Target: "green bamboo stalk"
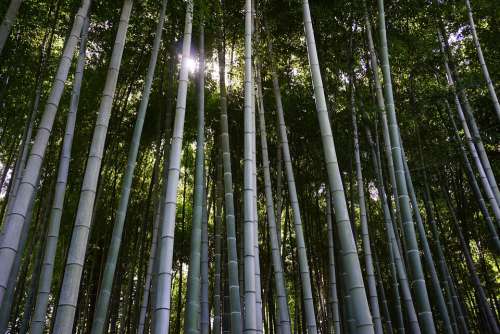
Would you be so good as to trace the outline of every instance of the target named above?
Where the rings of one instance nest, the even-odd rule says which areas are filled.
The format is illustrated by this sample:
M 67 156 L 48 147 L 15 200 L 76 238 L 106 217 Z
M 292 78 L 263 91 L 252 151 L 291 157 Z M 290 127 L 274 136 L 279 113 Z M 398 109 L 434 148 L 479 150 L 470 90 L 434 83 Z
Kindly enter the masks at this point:
M 102 280 L 92 323 L 92 334 L 101 334 L 104 332 L 106 319 L 113 282 L 114 275 L 117 263 L 128 206 L 129 202 L 130 194 L 142 132 L 155 72 L 156 65 L 161 44 L 161 40 L 167 3 L 167 0 L 163 0 L 155 35 L 152 52 L 146 75 L 145 83 L 142 94 L 142 99 L 138 111 L 128 155 L 127 167 L 125 173 L 122 183 L 119 206 L 116 215 L 110 245 L 108 251 L 105 267 L 102 276 Z
M 226 230 L 227 256 L 227 279 L 229 287 L 229 305 L 224 302 L 224 312 L 230 307 L 230 320 L 231 328 L 234 333 L 238 333 L 242 332 L 242 323 L 239 276 L 238 269 L 238 259 L 236 237 L 235 214 L 231 160 L 227 106 L 227 97 L 225 75 L 225 69 L 226 65 L 225 58 L 225 54 L 224 35 L 222 29 L 224 24 L 221 24 L 220 40 L 218 47 L 219 75 L 219 87 L 221 111 L 220 119 L 221 133 L 221 140 L 223 167 L 224 195 L 224 210 Z
M 124 0 L 120 20 L 106 80 L 102 96 L 86 168 L 71 241 L 69 248 L 62 286 L 59 298 L 57 312 L 53 330 L 54 334 L 70 333 L 73 328 L 79 289 L 80 285 L 92 218 L 92 208 L 95 203 L 95 198 L 109 121 L 124 48 L 133 2 L 132 0 Z
M 341 248 L 343 251 L 343 261 L 346 265 L 345 270 L 347 274 L 347 288 L 351 296 L 353 305 L 356 305 L 354 311 L 357 333 L 373 333 L 374 329 L 363 280 L 360 263 L 357 252 L 353 236 L 343 187 L 331 128 L 329 120 L 326 102 L 321 75 L 308 0 L 303 0 L 303 14 L 307 48 L 309 57 L 316 107 L 321 134 L 330 189 L 332 194 L 336 220 L 337 230 Z M 309 330 L 316 333 L 315 326 Z
M 182 48 L 182 58 L 177 95 L 176 108 L 176 112 L 169 159 L 168 176 L 164 182 L 166 182 L 163 205 L 165 210 L 161 218 L 159 241 L 159 247 L 155 304 L 153 319 L 153 334 L 168 333 L 169 327 L 172 274 L 173 253 L 177 196 L 177 191 L 179 180 L 183 136 L 188 82 L 188 68 L 187 63 L 190 56 L 192 30 L 193 10 L 193 0 L 188 0 L 186 6 L 184 37 Z
M 9 6 L 0 26 L 0 55 L 1 55 L 5 45 L 10 33 L 12 26 L 14 23 L 18 12 L 20 7 L 23 0 L 11 0 Z
M 356 110 L 355 94 L 354 73 L 350 77 L 350 97 L 354 145 L 354 151 L 356 175 L 356 179 L 359 201 L 361 231 L 361 235 L 363 243 L 363 248 L 368 289 L 368 294 L 374 326 L 374 330 L 376 334 L 382 334 L 383 332 L 375 278 L 370 240 L 364 189 L 364 184 L 361 165 L 360 150 Z
M 335 253 L 334 240 L 332 218 L 332 200 L 329 189 L 327 188 L 326 200 L 327 204 L 326 220 L 327 224 L 328 238 L 328 246 L 329 268 L 329 300 L 332 324 L 330 324 L 330 330 L 335 334 L 341 334 L 341 325 L 339 309 L 339 304 L 337 288 L 336 272 L 335 261 Z
M 190 254 L 187 287 L 186 307 L 185 311 L 184 328 L 184 333 L 194 334 L 198 332 L 200 306 L 201 278 L 201 246 L 202 224 L 205 169 L 204 163 L 205 157 L 205 134 L 204 130 L 205 124 L 204 94 L 205 84 L 205 62 L 204 39 L 204 33 L 203 22 L 200 26 L 199 51 L 199 69 L 197 87 L 197 112 L 198 116 L 197 127 L 197 138 L 194 187 L 194 197 Z
M 273 91 L 276 105 L 278 120 L 279 137 L 283 155 L 283 160 L 288 188 L 289 198 L 292 209 L 297 246 L 298 260 L 304 305 L 308 330 L 315 334 L 316 331 L 316 323 L 310 278 L 310 272 L 307 257 L 307 252 L 302 224 L 302 218 L 298 198 L 288 139 L 287 130 L 284 117 L 284 113 L 277 71 L 273 64 L 271 70 L 273 85 Z M 271 59 L 274 59 L 272 45 L 270 39 L 268 46 Z
M 244 183 L 244 245 L 244 301 L 245 305 L 244 324 L 244 329 L 245 333 L 256 333 L 258 329 L 257 319 L 256 262 L 257 260 L 255 252 L 255 216 L 253 168 L 253 143 L 255 135 L 252 118 L 253 114 L 254 100 L 254 93 L 252 63 L 252 0 L 245 0 L 245 21 L 244 80 L 244 156 L 243 160 L 244 166 L 244 175 L 243 179 Z
M 45 108 L 23 175 L 12 210 L 9 214 L 3 226 L 2 235 L 3 235 L 0 247 L 0 266 L 4 269 L 0 271 L 0 305 L 5 295 L 9 278 L 18 252 L 22 252 L 24 250 L 19 248 L 23 226 L 28 213 L 31 200 L 36 188 L 37 181 L 39 177 L 43 160 L 48 144 L 52 128 L 68 74 L 75 49 L 90 5 L 90 0 L 82 0 L 82 3 L 77 13 L 70 33 L 66 41 L 61 57 L 60 61 Z
M 413 185 L 412 179 L 403 148 L 401 149 L 405 172 L 405 176 L 408 189 L 416 220 L 417 229 L 424 254 L 424 258 L 433 288 L 434 292 L 434 297 L 437 298 L 437 304 L 441 319 L 443 321 L 444 331 L 449 334 L 453 334 L 453 330 L 450 318 L 444 297 L 442 288 L 440 284 L 431 250 L 429 244 L 422 218 L 420 212 L 418 203 Z
M 389 120 L 389 134 L 391 139 L 392 153 L 395 164 L 396 181 L 398 190 L 401 213 L 407 249 L 406 250 L 409 263 L 410 275 L 416 294 L 416 307 L 423 332 L 431 334 L 436 332 L 430 304 L 425 282 L 425 278 L 419 253 L 418 245 L 414 228 L 404 171 L 403 159 L 401 154 L 402 146 L 400 141 L 399 128 L 396 116 L 389 59 L 386 31 L 384 4 L 384 0 L 377 0 L 379 15 L 379 28 L 381 44 L 382 71 L 384 77 L 385 91 Z
M 266 209 L 269 233 L 269 239 L 270 243 L 273 269 L 274 269 L 274 279 L 278 308 L 279 320 L 278 327 L 281 334 L 291 334 L 291 325 L 284 276 L 281 254 L 279 248 L 278 235 L 276 225 L 276 220 L 274 208 L 274 201 L 272 191 L 272 183 L 271 179 L 269 158 L 267 142 L 267 135 L 265 119 L 260 66 L 260 62 L 256 64 L 256 77 L 259 118 L 259 126 L 261 142 L 262 160 L 262 166 L 264 177 L 264 183 L 266 202 Z
M 69 113 L 67 119 L 64 139 L 60 159 L 55 193 L 49 220 L 45 245 L 44 256 L 38 286 L 35 308 L 31 322 L 30 328 L 30 332 L 34 334 L 42 334 L 45 326 L 45 321 L 47 309 L 52 282 L 58 240 L 67 182 L 71 157 L 73 139 L 77 113 L 86 55 L 86 46 L 88 34 L 89 20 L 87 18 L 82 29 L 79 56 L 75 73 Z

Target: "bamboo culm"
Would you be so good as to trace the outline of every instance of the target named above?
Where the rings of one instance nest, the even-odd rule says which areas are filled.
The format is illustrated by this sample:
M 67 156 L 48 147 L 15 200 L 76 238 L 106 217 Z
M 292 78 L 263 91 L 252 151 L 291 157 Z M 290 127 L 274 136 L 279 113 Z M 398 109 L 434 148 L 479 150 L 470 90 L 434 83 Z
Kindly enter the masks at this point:
M 102 95 L 97 119 L 88 158 L 72 236 L 67 258 L 54 326 L 53 333 L 57 334 L 70 333 L 73 328 L 79 289 L 81 279 L 92 218 L 92 209 L 94 205 L 107 131 L 121 63 L 133 2 L 132 0 L 124 0 L 120 20 L 106 80 Z
M 328 175 L 330 190 L 332 195 L 335 212 L 337 232 L 344 258 L 342 262 L 347 265 L 345 269 L 347 276 L 347 288 L 352 299 L 352 303 L 356 306 L 355 312 L 356 328 L 358 333 L 374 333 L 374 329 L 365 288 L 360 264 L 351 227 L 349 215 L 339 167 L 331 128 L 329 120 L 326 102 L 321 75 L 310 11 L 308 0 L 303 0 L 303 17 L 306 37 L 306 41 L 313 84 L 316 107 Z M 316 332 L 315 325 L 314 328 L 309 328 L 311 332 Z
M 163 206 L 165 211 L 162 214 L 160 226 L 158 263 L 157 272 L 157 282 L 155 294 L 153 321 L 153 333 L 158 334 L 168 332 L 169 328 L 170 308 L 170 292 L 171 288 L 175 221 L 177 198 L 177 191 L 179 180 L 182 144 L 183 138 L 186 107 L 186 102 L 188 83 L 188 68 L 187 63 L 190 55 L 192 31 L 193 9 L 193 0 L 188 0 L 186 4 L 186 10 L 184 32 L 184 38 L 182 46 L 182 58 L 176 104 L 176 109 L 169 160 L 168 175 L 166 181 Z
M 30 328 L 30 332 L 34 334 L 39 334 L 43 333 L 47 308 L 50 294 L 60 227 L 70 163 L 71 159 L 72 146 L 74 134 L 80 94 L 85 64 L 87 39 L 88 35 L 89 19 L 87 18 L 82 29 L 82 35 L 80 45 L 80 50 L 76 68 L 71 99 L 70 108 L 67 119 L 66 124 L 65 134 L 62 146 L 57 179 L 53 203 L 49 219 L 49 223 L 45 245 L 44 258 L 41 270 L 38 287 L 35 308 L 31 322 Z
M 19 243 L 25 219 L 29 211 L 30 202 L 36 188 L 36 183 L 39 177 L 43 160 L 45 154 L 58 107 L 64 88 L 73 57 L 74 51 L 78 42 L 85 18 L 87 14 L 90 4 L 90 0 L 82 0 L 81 5 L 75 17 L 71 31 L 66 41 L 61 57 L 60 61 L 46 105 L 40 123 L 23 175 L 16 198 L 11 211 L 7 217 L 2 230 L 3 237 L 0 247 L 0 264 L 3 269 L 0 273 L 0 305 L 6 292 L 7 284 L 14 262 L 17 252 L 23 252 L 19 247 Z

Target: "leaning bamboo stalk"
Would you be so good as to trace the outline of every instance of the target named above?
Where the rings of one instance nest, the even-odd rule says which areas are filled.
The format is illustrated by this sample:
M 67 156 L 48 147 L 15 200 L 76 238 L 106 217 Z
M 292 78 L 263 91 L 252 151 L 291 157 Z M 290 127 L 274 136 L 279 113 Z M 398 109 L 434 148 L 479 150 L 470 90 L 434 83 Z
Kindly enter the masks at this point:
M 14 262 L 17 252 L 22 251 L 19 247 L 19 243 L 26 217 L 29 211 L 30 202 L 36 188 L 36 183 L 39 177 L 43 160 L 48 144 L 52 128 L 68 74 L 73 56 L 90 4 L 90 0 L 83 0 L 77 13 L 70 33 L 66 41 L 61 57 L 60 61 L 38 130 L 26 165 L 13 208 L 7 217 L 2 231 L 3 235 L 0 247 L 0 264 L 3 269 L 0 273 L 0 303 L 2 302 L 6 292 L 7 284 Z
M 318 119 L 323 147 L 330 188 L 332 194 L 336 220 L 337 231 L 341 248 L 343 252 L 343 261 L 347 266 L 345 270 L 347 274 L 347 288 L 351 296 L 353 305 L 356 305 L 355 320 L 358 333 L 374 333 L 372 319 L 362 275 L 361 268 L 354 240 L 349 217 L 346 200 L 339 167 L 331 128 L 329 120 L 326 102 L 321 75 L 309 5 L 308 0 L 303 0 L 303 16 L 308 54 L 313 86 Z M 316 332 L 315 324 L 309 331 Z M 311 321 L 308 326 L 314 325 Z
M 67 119 L 64 139 L 63 141 L 56 185 L 52 207 L 50 214 L 42 266 L 39 281 L 35 307 L 30 327 L 30 332 L 34 334 L 42 334 L 45 324 L 45 320 L 51 286 L 60 227 L 70 163 L 75 126 L 81 87 L 86 56 L 86 47 L 88 32 L 89 21 L 88 17 L 82 29 L 82 36 L 80 44 L 80 51 L 75 73 L 69 113 Z

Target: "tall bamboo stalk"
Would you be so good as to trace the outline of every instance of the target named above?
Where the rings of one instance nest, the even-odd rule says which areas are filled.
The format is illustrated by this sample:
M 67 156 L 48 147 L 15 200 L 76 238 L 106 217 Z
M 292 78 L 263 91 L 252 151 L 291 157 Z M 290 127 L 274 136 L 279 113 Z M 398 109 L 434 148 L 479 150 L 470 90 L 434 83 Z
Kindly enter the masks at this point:
M 120 20 L 106 80 L 102 96 L 87 163 L 71 241 L 68 252 L 64 276 L 58 303 L 58 307 L 54 326 L 53 333 L 70 333 L 73 327 L 80 283 L 81 279 L 92 218 L 92 208 L 95 203 L 95 198 L 109 121 L 119 73 L 133 2 L 133 0 L 124 0 Z
M 9 6 L 0 26 L 0 56 L 4 48 L 6 42 L 9 36 L 12 26 L 14 23 L 21 4 L 23 0 L 11 0 Z
M 179 180 L 185 114 L 186 110 L 186 102 L 188 83 L 188 68 L 187 64 L 190 56 L 192 29 L 193 9 L 193 0 L 188 0 L 186 4 L 186 9 L 184 33 L 184 38 L 182 46 L 182 58 L 177 95 L 176 110 L 169 160 L 168 177 L 164 182 L 166 182 L 163 205 L 165 210 L 161 218 L 159 240 L 158 268 L 157 269 L 157 282 L 153 320 L 154 324 L 153 329 L 153 333 L 158 334 L 168 332 L 169 327 L 170 307 L 170 293 L 171 287 L 174 238 L 177 197 L 177 191 Z
M 204 203 L 205 161 L 205 134 L 204 130 L 205 124 L 205 103 L 204 99 L 205 81 L 205 61 L 204 38 L 203 22 L 200 26 L 199 49 L 199 69 L 197 87 L 197 131 L 195 171 L 194 197 L 192 227 L 188 276 L 187 285 L 187 292 L 184 325 L 184 333 L 194 334 L 198 332 L 198 326 L 200 309 L 201 275 L 201 246 L 203 209 Z
M 255 135 L 252 118 L 253 114 L 254 100 L 254 93 L 252 63 L 252 0 L 245 0 L 245 39 L 244 62 L 244 156 L 243 160 L 244 166 L 244 175 L 243 179 L 244 185 L 244 236 L 244 301 L 245 305 L 244 322 L 244 329 L 245 333 L 257 333 L 258 328 L 257 320 L 256 261 L 258 261 L 255 252 L 255 211 L 254 198 L 253 161 L 253 143 Z
M 411 211 L 404 171 L 404 166 L 402 156 L 402 146 L 400 140 L 399 128 L 395 108 L 392 85 L 392 81 L 386 32 L 384 4 L 384 0 L 378 0 L 379 20 L 379 32 L 381 43 L 382 72 L 384 77 L 385 93 L 387 107 L 388 111 L 389 131 L 391 142 L 393 159 L 395 164 L 396 181 L 398 190 L 401 213 L 405 238 L 407 247 L 406 251 L 409 262 L 410 275 L 416 295 L 416 305 L 422 329 L 425 333 L 436 333 L 432 312 L 426 287 L 425 277 L 422 266 Z
M 332 218 L 332 200 L 329 189 L 327 189 L 326 199 L 327 205 L 326 220 L 327 224 L 328 240 L 328 249 L 329 271 L 329 300 L 332 324 L 330 324 L 331 331 L 332 329 L 334 334 L 341 334 L 341 325 L 339 307 L 338 293 L 337 288 L 336 270 L 335 263 L 335 253 L 333 229 Z
M 315 334 L 316 330 L 316 323 L 314 306 L 313 301 L 309 267 L 307 259 L 307 252 L 302 224 L 302 217 L 299 204 L 290 150 L 288 141 L 288 137 L 280 89 L 276 67 L 272 64 L 271 75 L 272 73 L 273 89 L 277 112 L 280 144 L 282 149 L 282 154 L 285 171 L 290 203 L 292 209 L 293 219 L 296 237 L 298 258 L 298 263 L 300 270 L 300 275 L 305 312 L 308 330 Z M 272 44 L 270 40 L 268 47 L 272 60 L 273 54 Z
M 221 24 L 220 39 L 218 47 L 219 77 L 219 87 L 221 111 L 220 119 L 222 156 L 223 168 L 224 194 L 224 210 L 226 230 L 227 256 L 227 279 L 229 287 L 229 305 L 224 304 L 224 311 L 230 307 L 230 318 L 231 328 L 233 332 L 238 333 L 242 332 L 242 322 L 240 292 L 240 288 L 238 268 L 238 260 L 236 236 L 235 211 L 234 206 L 233 180 L 232 171 L 227 108 L 227 96 L 225 74 L 225 69 L 226 65 L 225 58 L 225 50 L 223 24 Z
M 61 57 L 60 61 L 45 108 L 26 166 L 12 210 L 7 217 L 2 230 L 3 238 L 0 247 L 0 264 L 3 269 L 0 273 L 0 304 L 2 303 L 6 290 L 9 277 L 13 267 L 16 255 L 21 249 L 19 248 L 21 236 L 26 217 L 29 211 L 30 202 L 36 188 L 36 183 L 40 175 L 41 167 L 48 143 L 50 135 L 64 87 L 68 74 L 73 56 L 90 4 L 90 0 L 83 0 L 77 13 L 70 33 L 66 41 Z
M 366 292 L 364 286 L 360 264 L 353 236 L 342 182 L 331 128 L 329 120 L 326 102 L 321 75 L 310 11 L 308 0 L 303 0 L 303 15 L 307 47 L 314 91 L 315 101 L 329 181 L 329 184 L 333 199 L 333 204 L 335 212 L 337 231 L 341 248 L 343 252 L 343 261 L 346 265 L 345 269 L 347 276 L 347 288 L 351 296 L 353 305 L 356 305 L 355 312 L 356 328 L 359 333 L 374 333 L 373 325 Z M 311 330 L 316 333 L 315 326 Z
M 266 202 L 266 209 L 272 260 L 272 264 L 274 271 L 274 280 L 278 307 L 279 321 L 278 326 L 280 333 L 285 334 L 291 333 L 291 327 L 288 303 L 281 255 L 279 247 L 278 236 L 276 225 L 276 218 L 274 208 L 274 201 L 272 191 L 272 183 L 271 179 L 269 158 L 267 142 L 267 135 L 265 119 L 261 77 L 260 64 L 257 62 L 256 71 L 256 77 L 259 118 L 259 126 L 261 142 L 262 160 L 262 165 L 264 177 L 264 183 Z
M 368 289 L 368 294 L 374 326 L 374 330 L 376 334 L 382 334 L 383 332 L 375 278 L 369 232 L 368 226 L 367 213 L 364 190 L 364 184 L 361 164 L 359 138 L 357 120 L 357 115 L 355 97 L 354 73 L 350 75 L 350 97 L 353 131 L 356 178 L 359 202 L 361 230 L 361 235 L 363 243 L 363 247 Z
M 42 265 L 38 286 L 35 308 L 31 322 L 30 328 L 30 332 L 34 334 L 41 334 L 45 326 L 45 320 L 51 287 L 61 220 L 71 157 L 72 147 L 80 94 L 86 56 L 86 46 L 88 34 L 89 19 L 87 18 L 82 29 L 79 55 L 75 73 L 69 113 L 67 118 L 58 171 L 57 181 L 48 226 Z
M 117 263 L 128 206 L 129 202 L 130 194 L 143 127 L 154 77 L 155 70 L 161 43 L 167 0 L 163 0 L 162 3 L 151 55 L 146 75 L 145 83 L 142 94 L 142 99 L 139 107 L 129 150 L 126 170 L 122 183 L 119 206 L 115 218 L 111 240 L 107 255 L 107 257 L 96 307 L 92 324 L 92 334 L 102 334 L 105 329 L 105 323 L 113 282 L 114 275 Z

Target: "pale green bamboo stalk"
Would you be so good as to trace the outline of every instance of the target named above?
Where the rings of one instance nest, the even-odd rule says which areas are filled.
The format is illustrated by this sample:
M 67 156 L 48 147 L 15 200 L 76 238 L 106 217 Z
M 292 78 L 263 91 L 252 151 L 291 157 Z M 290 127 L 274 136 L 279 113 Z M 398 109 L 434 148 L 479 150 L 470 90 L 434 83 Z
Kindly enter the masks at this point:
M 303 0 L 303 14 L 307 48 L 308 52 L 317 113 L 328 175 L 330 189 L 332 193 L 338 236 L 343 254 L 343 261 L 346 265 L 347 281 L 347 288 L 351 296 L 353 305 L 356 305 L 354 316 L 356 321 L 356 326 L 358 333 L 374 333 L 373 324 L 363 280 L 360 263 L 357 252 L 353 236 L 340 172 L 331 128 L 329 120 L 326 102 L 321 75 L 308 0 Z M 310 331 L 316 332 L 315 326 Z
M 88 34 L 89 20 L 87 18 L 82 29 L 79 56 L 76 68 L 71 99 L 70 108 L 67 119 L 64 139 L 63 141 L 53 202 L 49 219 L 42 266 L 38 286 L 35 308 L 31 321 L 30 330 L 31 334 L 39 334 L 43 333 L 47 309 L 51 287 L 61 220 L 71 157 L 72 147 L 82 81 L 85 64 L 86 54 L 86 46 Z
M 214 311 L 212 333 L 217 334 L 221 334 L 221 322 L 222 300 L 221 296 L 222 292 L 221 288 L 223 284 L 221 274 L 223 264 L 222 259 L 222 209 L 223 201 L 222 196 L 224 191 L 223 188 L 223 175 L 222 156 L 220 146 L 219 148 L 217 158 L 216 172 L 215 199 L 214 236 L 215 241 L 214 259 L 214 274 L 213 297 L 213 307 Z
M 382 136 L 384 144 L 384 155 L 386 159 L 387 167 L 391 189 L 390 189 L 395 200 L 395 212 L 392 212 L 394 228 L 397 238 L 398 246 L 400 249 L 400 253 L 404 251 L 402 246 L 405 246 L 405 241 L 401 246 L 401 240 L 399 236 L 403 231 L 400 207 L 398 199 L 398 192 L 394 167 L 394 163 L 391 151 L 391 140 L 389 135 L 389 131 L 385 101 L 383 94 L 383 90 L 378 70 L 379 66 L 373 40 L 371 23 L 368 14 L 368 9 L 366 4 L 366 0 L 363 0 L 364 11 L 364 15 L 370 60 L 370 65 L 373 77 L 373 81 L 375 86 L 376 99 L 377 103 L 378 111 L 382 125 Z M 392 210 L 392 201 L 388 201 L 389 209 Z M 399 227 L 400 233 L 398 231 Z
M 492 210 L 497 224 L 500 228 L 500 208 L 494 194 L 493 187 L 487 175 L 485 166 L 481 157 L 478 153 L 480 149 L 476 146 L 464 114 L 462 106 L 460 102 L 455 80 L 453 73 L 450 67 L 448 56 L 446 52 L 446 46 L 442 34 L 438 33 L 438 38 L 440 42 L 441 51 L 443 56 L 445 70 L 448 84 L 453 92 L 455 104 L 457 111 L 458 117 L 464 131 L 464 136 L 472 158 L 475 164 L 479 174 L 479 179 Z
M 433 288 L 434 292 L 434 297 L 437 298 L 437 306 L 443 322 L 444 332 L 449 334 L 453 334 L 453 329 L 441 286 L 438 278 L 434 261 L 427 237 L 422 218 L 420 212 L 410 172 L 403 147 L 401 151 L 405 170 L 405 176 L 408 189 L 416 220 L 417 229 L 424 254 L 424 258 Z
M 240 287 L 236 235 L 235 217 L 233 187 L 230 146 L 227 107 L 227 97 L 225 75 L 225 69 L 226 65 L 225 58 L 225 54 L 224 35 L 222 30 L 223 24 L 221 24 L 220 40 L 218 47 L 219 75 L 219 85 L 221 112 L 220 118 L 222 158 L 223 166 L 224 196 L 224 210 L 227 240 L 227 279 L 229 287 L 229 298 L 230 318 L 231 328 L 233 332 L 238 333 L 242 332 L 242 323 L 240 291 L 244 287 Z M 224 312 L 229 308 L 224 303 Z
M 425 278 L 420 257 L 411 211 L 404 171 L 404 167 L 401 154 L 402 146 L 400 141 L 399 128 L 396 116 L 392 85 L 391 71 L 390 67 L 386 31 L 384 4 L 384 0 L 377 0 L 379 15 L 379 28 L 381 44 L 382 71 L 384 77 L 385 91 L 389 120 L 389 133 L 391 141 L 393 158 L 395 165 L 396 180 L 397 184 L 402 219 L 407 249 L 406 250 L 411 274 L 412 284 L 416 293 L 416 307 L 423 332 L 431 334 L 436 332 L 432 312 L 426 287 Z
M 367 139 L 371 149 L 372 163 L 376 176 L 376 182 L 378 193 L 381 203 L 388 243 L 391 274 L 393 279 L 392 282 L 397 320 L 397 329 L 398 333 L 405 333 L 404 319 L 400 299 L 400 295 L 398 283 L 400 281 L 401 290 L 407 290 L 406 286 L 408 285 L 407 280 L 403 280 L 404 275 L 398 275 L 398 272 L 396 264 L 396 253 L 399 257 L 399 247 L 393 247 L 396 242 L 393 238 L 395 234 L 394 231 L 394 225 L 391 216 L 384 184 L 379 151 L 378 140 L 377 141 L 377 146 L 375 146 L 369 127 L 365 124 L 365 131 Z M 418 324 L 415 327 L 416 315 L 414 312 L 414 307 L 405 300 L 405 302 L 409 315 L 410 327 L 419 329 Z M 393 250 L 397 248 L 397 252 Z
M 471 106 L 466 92 L 460 84 L 461 80 L 455 66 L 448 42 L 446 38 L 445 39 L 446 33 L 441 21 L 438 32 L 438 39 L 439 37 L 444 60 L 448 65 L 448 69 L 450 70 L 449 79 L 449 84 L 453 83 L 452 87 L 457 94 L 458 99 L 462 105 L 465 116 L 466 122 L 470 128 L 472 140 L 477 150 L 479 160 L 481 163 L 487 179 L 489 183 L 498 206 L 500 206 L 500 191 L 488 157 L 480 133 L 479 129 L 474 116 L 472 106 Z
M 271 179 L 269 158 L 267 142 L 267 135 L 264 111 L 264 105 L 262 89 L 262 84 L 260 68 L 260 63 L 257 62 L 256 71 L 256 77 L 259 118 L 259 126 L 261 142 L 262 160 L 262 166 L 264 177 L 264 183 L 266 202 L 266 209 L 268 225 L 273 269 L 274 269 L 274 280 L 276 291 L 276 295 L 278 307 L 279 321 L 278 327 L 281 334 L 291 334 L 291 326 L 286 288 L 285 285 L 284 274 L 281 255 L 279 247 L 278 236 L 276 225 L 276 218 L 274 210 L 274 201 L 272 191 L 272 183 Z
M 102 95 L 96 124 L 87 162 L 80 198 L 76 215 L 75 224 L 70 245 L 61 289 L 53 332 L 55 334 L 71 333 L 73 327 L 78 295 L 92 219 L 92 209 L 95 203 L 95 198 L 107 131 L 123 53 L 133 2 L 132 0 L 124 0 L 120 20 L 106 80 Z
M 204 34 L 203 22 L 200 26 L 199 51 L 199 69 L 197 87 L 197 137 L 194 188 L 194 196 L 192 226 L 190 249 L 190 255 L 187 286 L 187 292 L 184 325 L 184 332 L 191 334 L 198 333 L 198 328 L 200 308 L 201 278 L 201 251 L 202 223 L 204 196 L 205 168 L 204 164 L 205 156 L 205 134 L 204 130 L 205 124 L 205 99 L 204 95 L 205 83 L 205 67 Z
M 254 93 L 252 63 L 252 0 L 245 0 L 245 38 L 244 61 L 244 156 L 243 160 L 244 168 L 244 186 L 243 190 L 244 194 L 244 225 L 244 301 L 245 305 L 244 312 L 244 333 L 257 333 L 258 329 L 257 319 L 256 262 L 257 260 L 255 252 L 255 209 L 254 198 L 253 160 L 253 143 L 255 136 L 252 119 L 254 103 Z
M 176 208 L 181 159 L 182 143 L 183 139 L 188 81 L 189 70 L 187 65 L 190 55 L 192 31 L 193 9 L 193 0 L 188 0 L 186 4 L 185 27 L 182 48 L 182 61 L 180 70 L 176 104 L 176 111 L 169 159 L 168 176 L 166 182 L 163 205 L 165 210 L 161 218 L 159 241 L 159 252 L 158 257 L 157 280 L 153 321 L 153 334 L 162 334 L 168 332 L 169 328 L 170 309 L 173 254 Z
M 376 334 L 382 334 L 383 330 L 380 313 L 373 263 L 368 224 L 364 189 L 364 185 L 361 164 L 359 138 L 357 122 L 355 95 L 354 73 L 350 77 L 350 85 L 351 89 L 350 96 L 353 131 L 355 164 L 356 174 L 356 179 L 359 201 L 360 218 L 361 228 L 361 235 L 363 244 L 363 248 L 368 289 L 368 294 L 374 326 L 374 330 Z
M 143 89 L 141 102 L 139 107 L 129 150 L 126 171 L 122 182 L 119 206 L 116 215 L 114 225 L 103 274 L 102 275 L 102 280 L 92 323 L 92 334 L 101 334 L 105 331 L 106 321 L 114 276 L 121 244 L 123 231 L 129 202 L 130 194 L 140 143 L 145 118 L 154 77 L 155 70 L 161 43 L 162 32 L 165 19 L 165 13 L 167 4 L 167 0 L 163 0 L 162 3 L 151 55 L 146 75 L 145 85 Z
M 300 276 L 302 288 L 302 297 L 304 302 L 307 326 L 308 330 L 315 334 L 316 330 L 316 323 L 310 278 L 310 272 L 307 257 L 307 252 L 302 224 L 302 220 L 298 198 L 288 139 L 287 130 L 284 117 L 284 113 L 277 71 L 273 64 L 271 72 L 273 84 L 273 91 L 276 105 L 278 120 L 279 137 L 283 155 L 283 160 L 288 188 L 290 204 L 292 208 L 293 220 L 297 245 L 298 263 L 300 272 Z M 271 59 L 274 59 L 271 40 L 268 45 Z
M 208 183 L 204 181 L 204 194 L 203 198 L 204 200 L 202 212 L 201 242 L 201 259 L 200 261 L 201 267 L 200 271 L 201 283 L 200 306 L 201 304 L 200 321 L 200 334 L 209 334 L 210 328 L 210 317 L 209 294 L 209 258 L 208 224 L 208 220 L 210 215 L 210 211 L 207 207 L 208 195 L 207 191 Z
M 26 217 L 28 213 L 31 200 L 36 188 L 36 184 L 40 174 L 42 164 L 61 97 L 71 64 L 71 61 L 82 29 L 83 23 L 88 11 L 90 4 L 90 0 L 82 0 L 82 3 L 77 13 L 70 33 L 67 39 L 62 53 L 61 58 L 45 108 L 23 175 L 12 210 L 7 217 L 2 230 L 3 235 L 2 242 L 0 246 L 0 266 L 4 269 L 0 271 L 0 304 L 2 303 L 6 290 L 8 280 L 14 264 L 15 258 L 17 253 L 23 251 L 18 247 Z

